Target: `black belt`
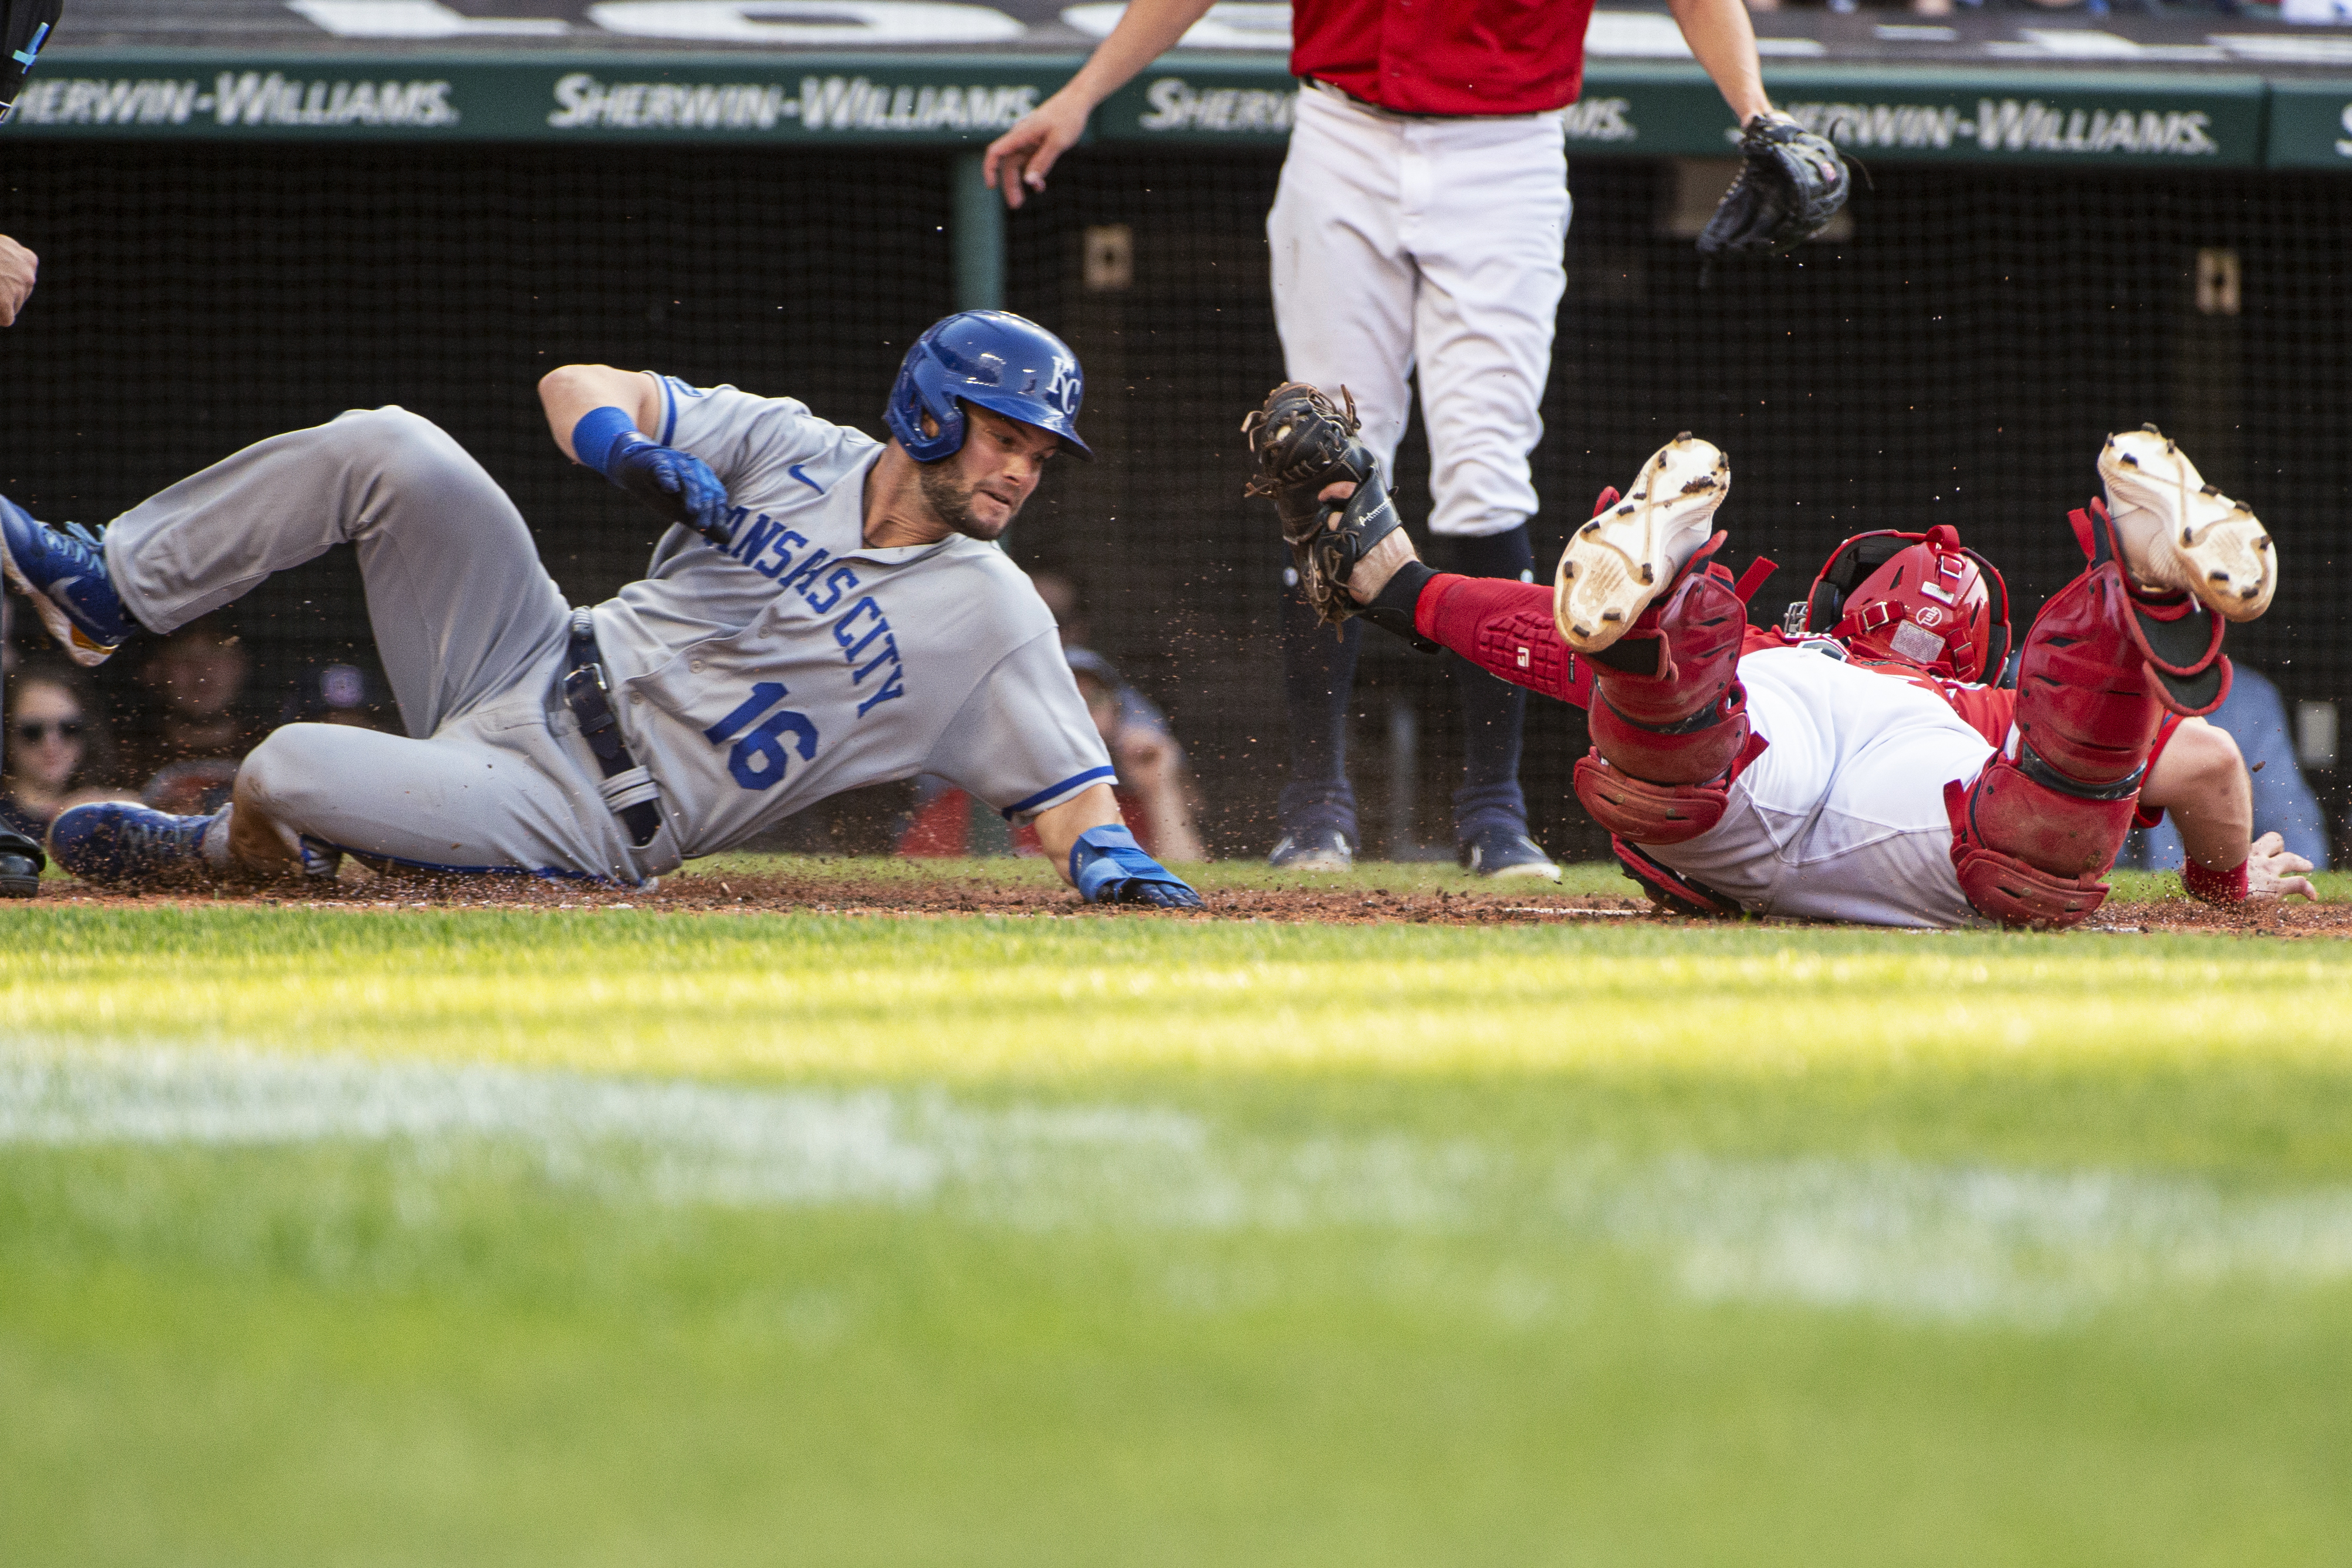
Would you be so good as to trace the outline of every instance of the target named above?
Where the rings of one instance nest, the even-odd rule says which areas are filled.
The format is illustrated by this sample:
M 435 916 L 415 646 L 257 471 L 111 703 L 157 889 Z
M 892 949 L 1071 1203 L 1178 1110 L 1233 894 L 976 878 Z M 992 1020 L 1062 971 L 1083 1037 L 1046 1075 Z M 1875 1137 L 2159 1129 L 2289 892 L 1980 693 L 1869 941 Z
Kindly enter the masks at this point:
M 608 780 L 639 768 L 621 736 L 609 698 L 610 689 L 588 611 L 574 614 L 571 627 L 568 671 L 562 679 L 563 700 L 580 722 L 581 731 Z M 653 841 L 661 826 L 660 813 L 650 794 L 652 787 L 648 774 L 643 785 L 648 794 L 628 805 L 613 806 L 614 813 L 629 832 L 633 847 L 643 848 Z

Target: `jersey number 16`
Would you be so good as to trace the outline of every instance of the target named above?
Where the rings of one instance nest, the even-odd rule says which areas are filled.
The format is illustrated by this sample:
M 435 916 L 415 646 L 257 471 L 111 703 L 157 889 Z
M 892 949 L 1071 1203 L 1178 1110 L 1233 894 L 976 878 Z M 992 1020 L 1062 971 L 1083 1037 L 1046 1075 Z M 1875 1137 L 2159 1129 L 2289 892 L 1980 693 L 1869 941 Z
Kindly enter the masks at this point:
M 729 772 L 742 788 L 765 791 L 783 780 L 789 761 L 783 738 L 788 735 L 803 761 L 812 760 L 820 740 L 817 729 L 804 714 L 789 709 L 776 711 L 742 734 L 748 726 L 788 695 L 788 688 L 782 682 L 756 682 L 749 699 L 703 732 L 714 747 L 734 742 L 728 757 Z

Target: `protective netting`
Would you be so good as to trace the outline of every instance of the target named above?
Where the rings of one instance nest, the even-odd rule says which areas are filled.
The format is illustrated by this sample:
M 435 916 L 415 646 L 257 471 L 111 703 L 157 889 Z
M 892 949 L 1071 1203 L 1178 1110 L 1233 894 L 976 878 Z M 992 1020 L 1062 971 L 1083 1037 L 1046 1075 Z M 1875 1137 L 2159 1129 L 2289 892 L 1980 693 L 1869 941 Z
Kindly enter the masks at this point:
M 909 336 L 952 305 L 950 160 L 940 155 L 307 149 L 164 151 L 126 144 L 14 147 L 0 226 L 43 254 L 42 288 L 20 324 L 0 335 L 0 489 L 43 516 L 96 522 L 240 444 L 354 406 L 399 402 L 450 428 L 515 495 L 565 590 L 586 602 L 639 569 L 653 526 L 549 444 L 531 387 L 555 363 L 591 359 L 801 396 L 824 415 L 875 429 L 882 394 Z M 1729 561 L 1765 553 L 1782 564 L 1755 609 L 1770 618 L 1845 532 L 1948 521 L 2003 566 L 2023 610 L 2074 569 L 2063 514 L 2095 490 L 2092 458 L 2105 429 L 2158 421 L 2272 525 L 2288 571 L 2274 610 L 2232 645 L 2296 700 L 2334 700 L 2352 689 L 2334 531 L 2351 500 L 2352 205 L 2340 180 L 1880 169 L 1853 203 L 1852 235 L 1783 263 L 1721 270 L 1702 288 L 1667 163 L 1578 164 L 1568 292 L 1537 469 L 1544 569 L 1596 492 L 1681 428 L 1724 445 L 1735 467 Z M 1282 757 L 1272 510 L 1243 500 L 1238 419 L 1280 375 L 1262 242 L 1276 156 L 1097 150 L 1065 160 L 1045 199 L 1009 220 L 1008 303 L 1068 336 L 1089 373 L 1085 426 L 1102 460 L 1060 467 L 1011 542 L 1017 559 L 1077 581 L 1094 645 L 1170 712 L 1199 777 L 1214 850 L 1263 852 Z M 1373 852 L 1403 837 L 1441 844 L 1458 758 L 1450 667 L 1370 636 L 1360 678 L 1355 772 Z M 366 650 L 355 573 L 332 558 L 257 591 L 239 614 L 257 707 L 272 710 L 301 669 Z M 1592 854 L 1599 841 L 1566 791 L 1583 727 L 1572 710 L 1535 703 L 1524 773 L 1538 837 L 1559 854 Z M 1408 521 L 1425 513 L 1427 460 L 1416 428 L 1401 460 Z M 130 654 L 100 672 L 118 702 L 145 701 Z M 1396 810 L 1397 759 L 1410 754 L 1406 813 Z

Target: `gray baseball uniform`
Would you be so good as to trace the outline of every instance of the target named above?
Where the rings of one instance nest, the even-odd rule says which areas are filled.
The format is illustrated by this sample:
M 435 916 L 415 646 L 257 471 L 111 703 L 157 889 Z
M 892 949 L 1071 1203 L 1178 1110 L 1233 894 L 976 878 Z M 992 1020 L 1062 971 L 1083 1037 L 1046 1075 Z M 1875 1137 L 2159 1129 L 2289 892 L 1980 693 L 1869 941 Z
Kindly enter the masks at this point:
M 440 869 L 590 876 L 635 884 L 737 843 L 825 795 L 861 785 L 936 772 L 1016 817 L 1049 808 L 1114 773 L 1061 653 L 1050 613 L 1001 551 L 958 535 L 925 547 L 872 550 L 862 545 L 864 479 L 885 447 L 788 401 L 663 381 L 663 440 L 708 461 L 736 503 L 734 542 L 725 551 L 680 528 L 660 542 L 649 576 L 593 611 L 620 727 L 639 768 L 605 780 L 560 693 L 572 616 L 510 500 L 450 437 L 397 407 L 361 413 L 255 444 L 118 518 L 104 539 L 110 573 L 128 608 L 150 630 L 168 632 L 341 542 L 356 546 L 375 640 L 412 740 L 342 726 L 296 724 L 277 731 L 245 761 L 244 780 L 289 833 L 330 847 Z M 651 795 L 663 820 L 652 843 L 634 848 L 614 811 Z

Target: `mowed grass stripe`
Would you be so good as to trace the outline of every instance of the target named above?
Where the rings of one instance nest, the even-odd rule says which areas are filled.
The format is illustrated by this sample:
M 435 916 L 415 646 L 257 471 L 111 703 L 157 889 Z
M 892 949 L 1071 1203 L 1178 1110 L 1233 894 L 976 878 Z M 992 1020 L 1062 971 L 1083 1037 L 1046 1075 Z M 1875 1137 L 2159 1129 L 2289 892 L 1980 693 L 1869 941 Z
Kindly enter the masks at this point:
M 18 1037 L 134 1044 L 246 1045 L 674 1072 L 1024 1079 L 1167 1066 L 1245 1072 L 1311 1070 L 1591 1072 L 1664 1067 L 1716 1075 L 1912 1064 L 1995 1068 L 2007 1060 L 2173 1064 L 2269 1062 L 2331 1072 L 2352 1069 L 2352 951 L 2338 944 L 2193 937 L 2041 937 L 1764 929 L 1325 927 L 1149 921 L 866 920 L 817 916 L 683 917 L 643 912 L 356 911 L 194 908 L 128 910 L 34 909 L 8 913 L 0 999 Z

